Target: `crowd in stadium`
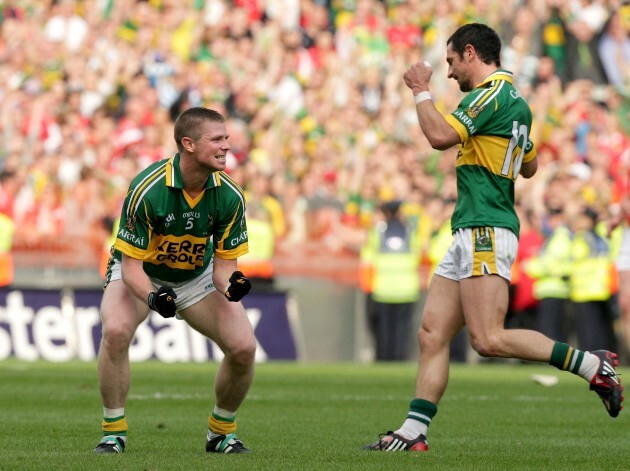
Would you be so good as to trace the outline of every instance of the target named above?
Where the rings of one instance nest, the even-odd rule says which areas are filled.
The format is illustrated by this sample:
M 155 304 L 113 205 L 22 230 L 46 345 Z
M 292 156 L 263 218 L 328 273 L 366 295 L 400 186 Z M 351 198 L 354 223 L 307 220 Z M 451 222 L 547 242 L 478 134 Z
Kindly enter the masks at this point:
M 515 73 L 515 85 L 531 105 L 535 121 L 532 138 L 539 150 L 540 171 L 534 179 L 517 181 L 517 199 L 524 232 L 534 231 L 539 246 L 550 232 L 548 214 L 561 212 L 567 225 L 575 224 L 586 209 L 596 222 L 606 221 L 627 190 L 630 144 L 630 6 L 619 0 L 422 0 L 204 0 L 160 0 L 6 1 L 0 9 L 0 211 L 15 221 L 15 248 L 41 250 L 62 240 L 99 257 L 117 217 L 131 178 L 151 162 L 174 155 L 173 118 L 190 106 L 206 106 L 227 115 L 232 149 L 228 171 L 248 194 L 248 218 L 266 220 L 274 230 L 276 251 L 291 251 L 311 245 L 319 252 L 357 254 L 382 202 L 404 200 L 404 213 L 419 220 L 428 254 L 432 237 L 449 217 L 456 190 L 453 160 L 457 149 L 435 152 L 419 130 L 413 97 L 401 79 L 408 65 L 423 59 L 433 64 L 432 94 L 440 111 L 451 112 L 463 96 L 446 74 L 446 38 L 461 24 L 473 21 L 487 23 L 500 33 L 503 43 L 502 67 Z

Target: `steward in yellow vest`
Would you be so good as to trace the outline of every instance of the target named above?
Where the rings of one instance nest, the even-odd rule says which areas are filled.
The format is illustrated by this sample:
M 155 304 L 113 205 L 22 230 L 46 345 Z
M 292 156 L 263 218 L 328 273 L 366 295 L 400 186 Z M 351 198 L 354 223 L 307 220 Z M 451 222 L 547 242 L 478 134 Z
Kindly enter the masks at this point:
M 370 231 L 368 239 L 361 252 L 361 262 L 363 273 L 370 273 L 370 280 L 364 280 L 364 289 L 370 293 L 368 303 L 373 308 L 372 319 L 368 319 L 376 341 L 376 359 L 380 361 L 399 361 L 406 360 L 409 335 L 414 306 L 420 295 L 420 283 L 419 270 L 421 259 L 421 246 L 416 224 L 407 224 L 400 212 L 401 201 L 394 201 L 383 204 L 381 210 L 385 219 L 378 222 Z
M 533 295 L 539 301 L 535 318 L 536 330 L 557 341 L 566 342 L 568 338 L 568 328 L 566 324 L 569 294 L 570 294 L 569 279 L 571 271 L 571 251 L 572 235 L 564 220 L 564 208 L 556 207 L 548 210 L 548 224 L 551 232 L 543 244 L 538 254 L 527 261 L 524 268 L 527 275 L 533 279 Z
M 616 343 L 613 325 L 613 312 L 611 302 L 611 276 L 612 262 L 610 255 L 609 242 L 596 232 L 596 225 L 598 214 L 590 208 L 586 208 L 573 220 L 574 236 L 571 248 L 573 263 L 570 280 L 570 296 L 576 318 L 578 341 L 578 349 L 583 350 L 594 350 L 603 349 L 615 351 Z
M 533 288 L 534 297 L 539 300 L 550 298 L 568 299 L 570 292 L 568 280 L 571 272 L 571 252 L 572 236 L 570 230 L 564 226 L 559 226 L 549 235 L 537 256 L 531 258 L 526 265 L 526 273 L 535 280 Z

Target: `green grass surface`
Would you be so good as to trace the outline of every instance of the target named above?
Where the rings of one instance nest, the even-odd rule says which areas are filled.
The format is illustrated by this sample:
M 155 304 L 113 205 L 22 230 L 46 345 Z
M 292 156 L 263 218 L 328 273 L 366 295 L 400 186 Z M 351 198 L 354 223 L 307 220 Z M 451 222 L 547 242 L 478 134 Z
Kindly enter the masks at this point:
M 328 365 L 276 364 L 258 365 L 254 384 L 238 415 L 239 437 L 255 452 L 248 455 L 208 455 L 204 450 L 207 416 L 212 407 L 213 379 L 217 364 L 164 364 L 153 362 L 132 364 L 132 386 L 126 410 L 130 427 L 127 453 L 114 456 L 94 456 L 92 450 L 100 438 L 101 407 L 94 363 L 28 363 L 11 360 L 0 362 L 0 470 L 95 470 L 100 469 L 157 470 L 225 469 L 236 470 L 391 470 L 406 469 L 445 470 L 630 470 L 630 410 L 611 420 L 602 405 L 583 380 L 548 366 L 512 365 L 453 365 L 449 387 L 428 435 L 431 448 L 428 453 L 383 453 L 362 451 L 359 447 L 375 440 L 379 432 L 398 427 L 405 417 L 415 378 L 415 364 L 371 365 L 332 364 Z M 560 383 L 552 387 L 541 387 L 529 378 L 534 373 L 559 375 Z

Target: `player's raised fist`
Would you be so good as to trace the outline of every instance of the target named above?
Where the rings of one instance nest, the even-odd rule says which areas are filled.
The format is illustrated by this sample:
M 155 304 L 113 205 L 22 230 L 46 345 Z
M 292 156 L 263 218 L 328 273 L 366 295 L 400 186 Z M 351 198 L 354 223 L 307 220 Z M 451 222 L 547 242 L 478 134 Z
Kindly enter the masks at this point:
M 416 94 L 422 91 L 428 90 L 429 83 L 433 72 L 431 65 L 426 61 L 421 61 L 414 64 L 405 72 L 403 77 L 406 85 Z

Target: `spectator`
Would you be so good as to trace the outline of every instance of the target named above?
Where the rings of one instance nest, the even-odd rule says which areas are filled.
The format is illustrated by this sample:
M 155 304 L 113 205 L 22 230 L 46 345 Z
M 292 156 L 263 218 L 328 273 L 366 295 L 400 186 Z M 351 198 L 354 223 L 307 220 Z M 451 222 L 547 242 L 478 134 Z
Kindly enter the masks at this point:
M 513 270 L 512 283 L 510 289 L 510 302 L 508 315 L 506 319 L 506 327 L 536 329 L 536 322 L 539 302 L 534 295 L 534 280 L 527 272 L 527 266 L 540 250 L 544 240 L 537 223 L 537 219 L 532 211 L 523 211 L 522 206 L 517 204 L 516 208 L 521 224 L 521 228 L 519 240 L 519 245 Z
M 578 348 L 589 351 L 600 349 L 607 349 L 616 350 L 616 341 L 613 325 L 613 312 L 611 306 L 611 263 L 608 242 L 597 233 L 596 226 L 598 215 L 592 208 L 582 207 L 572 220 L 572 228 L 575 234 L 571 247 L 573 266 L 570 277 L 571 299 L 576 316 L 578 340 Z
M 547 210 L 548 215 L 546 219 L 545 229 L 547 235 L 539 251 L 524 264 L 525 273 L 533 279 L 533 296 L 539 302 L 534 319 L 535 329 L 554 340 L 564 342 L 568 341 L 568 301 L 570 292 L 569 277 L 572 269 L 571 262 L 571 233 L 565 222 L 564 202 L 558 201 L 550 201 Z
M 88 33 L 88 26 L 85 19 L 75 13 L 75 2 L 71 0 L 63 0 L 53 3 L 54 14 L 50 16 L 45 26 L 44 33 L 47 40 L 58 43 L 62 43 L 70 53 L 77 53 L 81 47 Z
M 390 201 L 381 205 L 382 220 L 377 221 L 371 230 L 368 239 L 361 252 L 362 269 L 366 279 L 365 290 L 367 294 L 366 309 L 368 324 L 375 341 L 376 361 L 402 361 L 407 359 L 411 323 L 414 305 L 419 300 L 419 267 L 421 259 L 421 249 L 417 229 L 406 222 L 401 213 L 401 201 Z
M 606 82 L 600 59 L 597 53 L 597 39 L 604 26 L 609 14 L 605 6 L 598 0 L 568 0 L 563 2 L 562 13 L 567 35 L 567 50 L 568 76 L 569 80 L 588 79 L 597 84 L 601 84 Z
M 621 90 L 630 88 L 630 4 L 626 4 L 613 12 L 606 25 L 598 43 L 598 50 L 606 76 L 608 82 Z

